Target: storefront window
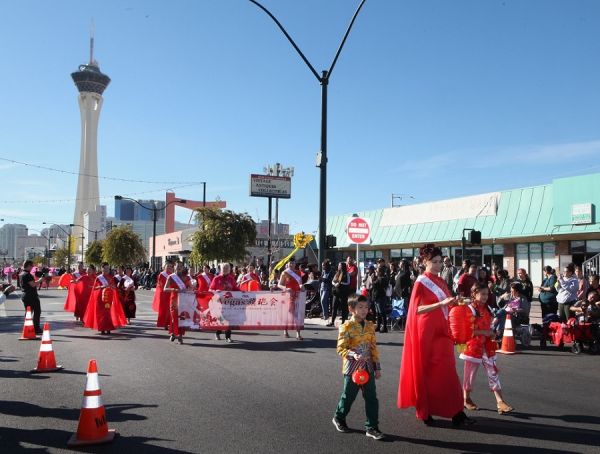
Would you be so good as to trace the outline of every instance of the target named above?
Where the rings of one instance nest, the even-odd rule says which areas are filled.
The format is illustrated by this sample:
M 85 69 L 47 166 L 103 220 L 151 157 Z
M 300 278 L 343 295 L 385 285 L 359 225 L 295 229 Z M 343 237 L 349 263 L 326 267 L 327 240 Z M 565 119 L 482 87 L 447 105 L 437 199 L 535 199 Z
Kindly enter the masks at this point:
M 402 256 L 402 250 L 400 249 L 391 249 L 390 252 L 390 256 L 392 259 L 397 258 L 401 258 Z
M 558 261 L 556 255 L 556 244 L 551 242 L 543 243 L 543 267 L 549 266 L 555 269 L 558 265 Z
M 528 270 L 529 266 L 529 253 L 527 244 L 516 244 L 516 268 L 522 268 Z
M 583 254 L 586 252 L 585 249 L 585 241 L 581 241 L 577 240 L 579 241 L 571 241 L 570 243 L 571 253 L 574 254 Z
M 600 253 L 600 240 L 590 240 L 586 241 L 586 252 L 595 254 Z

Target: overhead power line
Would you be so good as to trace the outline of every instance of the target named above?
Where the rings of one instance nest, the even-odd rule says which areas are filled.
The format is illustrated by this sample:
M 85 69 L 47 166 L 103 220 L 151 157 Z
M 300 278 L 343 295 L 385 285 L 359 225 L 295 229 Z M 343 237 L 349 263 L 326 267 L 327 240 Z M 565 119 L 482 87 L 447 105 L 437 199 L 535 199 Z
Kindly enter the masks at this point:
M 92 178 L 115 181 L 135 183 L 160 184 L 185 184 L 189 185 L 202 183 L 197 181 L 193 182 L 177 181 L 156 181 L 127 179 L 123 178 L 101 176 L 64 170 L 25 162 L 12 159 L 4 158 L 0 157 L 0 161 L 2 161 L 25 166 L 59 173 L 80 176 L 84 176 Z
M 0 200 L 0 204 L 20 204 L 55 203 L 71 203 L 75 202 L 79 200 L 94 200 L 94 198 L 84 199 L 78 199 L 58 199 L 36 200 Z M 171 190 L 200 185 L 201 183 L 192 183 L 171 187 L 151 190 L 147 191 L 124 194 L 126 196 L 133 196 L 153 193 Z M 109 196 L 100 196 L 99 199 L 114 199 L 114 195 Z

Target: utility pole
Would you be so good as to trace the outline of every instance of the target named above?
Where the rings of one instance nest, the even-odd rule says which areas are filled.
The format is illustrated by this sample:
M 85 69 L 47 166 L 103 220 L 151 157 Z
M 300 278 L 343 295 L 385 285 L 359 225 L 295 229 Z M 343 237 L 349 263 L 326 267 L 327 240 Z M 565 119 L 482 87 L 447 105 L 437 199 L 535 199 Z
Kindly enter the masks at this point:
M 294 166 L 284 167 L 278 162 L 273 165 L 266 165 L 263 169 L 264 173 L 268 175 L 275 176 L 294 177 Z M 275 198 L 275 220 L 273 232 L 277 242 L 277 245 L 279 245 L 279 227 L 278 229 L 279 221 L 279 213 L 278 208 L 279 202 L 279 198 Z M 271 222 L 271 218 L 269 214 L 269 222 Z M 270 248 L 269 251 L 270 254 Z

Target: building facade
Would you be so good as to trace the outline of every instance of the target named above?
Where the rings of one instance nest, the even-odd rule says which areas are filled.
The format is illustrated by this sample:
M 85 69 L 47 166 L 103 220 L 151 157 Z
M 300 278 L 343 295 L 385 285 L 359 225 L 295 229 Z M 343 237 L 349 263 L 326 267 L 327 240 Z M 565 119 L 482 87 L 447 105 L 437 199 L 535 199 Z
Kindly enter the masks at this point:
M 586 260 L 600 253 L 600 225 L 596 211 L 600 203 L 600 173 L 575 177 L 556 179 L 549 184 L 406 206 L 359 212 L 359 216 L 370 221 L 370 243 L 359 248 L 359 261 L 366 263 L 382 258 L 389 260 L 413 259 L 418 253 L 418 248 L 425 243 L 435 243 L 459 265 L 462 260 L 462 239 L 471 228 L 482 233 L 481 245 L 466 245 L 465 256 L 480 265 L 498 264 L 513 276 L 518 268 L 525 268 L 536 286 L 541 282 L 543 266 L 561 268 L 568 263 L 582 264 Z M 327 233 L 337 237 L 337 248 L 328 252 L 335 261 L 356 253 L 356 246 L 349 241 L 345 230 L 351 214 L 328 217 Z
M 12 262 L 22 260 L 24 256 L 25 248 L 28 235 L 28 229 L 26 225 L 20 224 L 4 224 L 0 229 L 0 253 L 5 261 L 8 260 Z

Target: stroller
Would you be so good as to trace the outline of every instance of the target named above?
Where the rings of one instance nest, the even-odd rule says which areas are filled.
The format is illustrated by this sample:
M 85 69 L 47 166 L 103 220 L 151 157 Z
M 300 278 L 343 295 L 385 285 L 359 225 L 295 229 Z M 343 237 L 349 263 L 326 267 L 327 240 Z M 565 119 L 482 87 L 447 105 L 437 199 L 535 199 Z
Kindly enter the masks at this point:
M 530 305 L 519 308 L 516 312 L 511 313 L 511 322 L 513 334 L 515 341 L 519 340 L 522 346 L 527 347 L 531 345 L 532 334 L 534 334 L 534 327 L 530 323 L 530 318 L 529 314 L 530 310 Z M 503 330 L 497 333 L 499 341 L 503 338 Z
M 600 350 L 600 336 L 598 324 L 586 322 L 578 322 L 576 318 L 570 318 L 566 324 L 558 321 L 558 317 L 554 314 L 544 319 L 543 332 L 540 342 L 540 348 L 546 349 L 548 341 L 562 349 L 565 344 L 571 344 L 571 352 L 575 354 L 579 354 L 584 351 L 585 346 L 591 354 L 597 354 Z
M 321 316 L 322 310 L 320 299 L 319 286 L 319 281 L 317 280 L 306 282 L 303 286 L 307 293 L 306 295 L 306 299 L 305 318 L 316 318 Z

